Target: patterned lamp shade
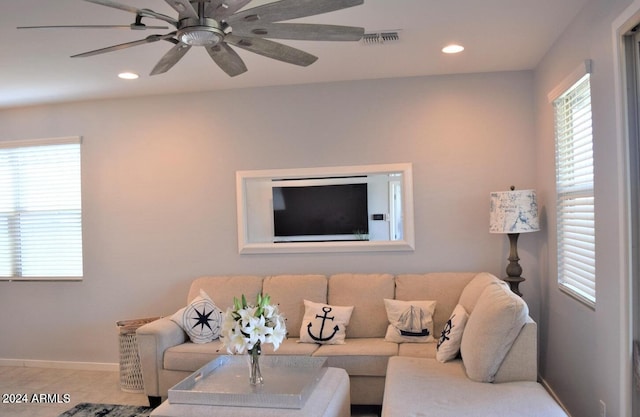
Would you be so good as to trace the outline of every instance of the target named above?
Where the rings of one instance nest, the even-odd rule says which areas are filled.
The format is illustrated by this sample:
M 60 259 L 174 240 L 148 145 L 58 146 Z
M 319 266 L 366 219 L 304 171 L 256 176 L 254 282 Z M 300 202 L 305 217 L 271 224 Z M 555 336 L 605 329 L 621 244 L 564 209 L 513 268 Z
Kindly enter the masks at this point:
M 538 209 L 535 190 L 513 190 L 501 192 L 490 192 L 490 233 L 521 233 L 534 232 L 539 230 Z

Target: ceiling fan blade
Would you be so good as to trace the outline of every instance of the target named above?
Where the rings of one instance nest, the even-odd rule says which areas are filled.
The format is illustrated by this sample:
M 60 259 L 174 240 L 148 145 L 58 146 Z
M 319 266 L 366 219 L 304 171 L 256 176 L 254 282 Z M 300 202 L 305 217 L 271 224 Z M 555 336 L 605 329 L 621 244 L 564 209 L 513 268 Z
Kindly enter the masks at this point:
M 252 1 L 250 0 L 211 0 L 207 6 L 205 10 L 205 16 L 216 20 L 220 20 L 224 19 L 233 14 Z
M 109 0 L 85 0 L 85 1 L 110 7 L 130 12 L 136 14 L 137 14 L 141 11 L 140 10 L 132 6 L 130 6 L 122 4 Z
M 150 75 L 155 75 L 167 72 L 170 69 L 188 52 L 191 46 L 181 42 L 179 42 L 171 49 L 166 53 L 156 65 L 151 72 Z
M 238 36 L 268 38 L 273 39 L 309 40 L 313 41 L 357 41 L 361 39 L 364 34 L 364 28 L 344 26 L 316 24 L 286 23 L 263 23 L 259 21 L 250 25 L 238 24 L 233 26 L 233 34 Z
M 170 40 L 175 35 L 175 31 L 171 33 L 166 35 L 151 35 L 146 38 L 139 40 L 116 45 L 87 52 L 71 56 L 72 58 L 81 57 L 87 57 L 96 55 L 115 51 L 149 43 L 155 42 L 161 40 Z
M 282 44 L 260 38 L 255 38 L 241 37 L 233 35 L 227 35 L 224 41 L 240 48 L 274 59 L 300 66 L 308 66 L 317 60 L 317 57 L 301 50 Z
M 240 56 L 230 46 L 223 42 L 206 48 L 207 51 L 211 57 L 220 68 L 231 77 L 239 75 L 247 71 L 247 68 Z
M 148 17 L 157 19 L 165 21 L 177 27 L 177 20 L 169 16 L 164 15 L 153 11 L 148 9 L 140 9 L 110 0 L 84 0 L 84 1 L 105 6 L 122 10 L 144 17 Z
M 198 19 L 198 13 L 191 4 L 189 0 L 165 0 L 167 4 L 168 4 L 175 10 L 179 13 L 180 19 L 185 18 L 193 18 Z
M 165 30 L 169 28 L 166 26 L 156 26 L 140 25 L 136 25 L 135 29 L 132 25 L 57 25 L 53 26 L 21 26 L 16 29 L 51 29 L 62 28 L 67 29 L 71 28 L 72 29 L 76 28 L 81 29 L 126 29 L 141 30 L 152 29 Z
M 243 11 L 230 16 L 227 21 L 232 27 L 234 22 L 245 21 L 254 21 L 259 20 L 265 22 L 276 22 L 315 15 L 334 11 L 363 4 L 365 0 L 281 0 L 276 2 L 270 3 Z

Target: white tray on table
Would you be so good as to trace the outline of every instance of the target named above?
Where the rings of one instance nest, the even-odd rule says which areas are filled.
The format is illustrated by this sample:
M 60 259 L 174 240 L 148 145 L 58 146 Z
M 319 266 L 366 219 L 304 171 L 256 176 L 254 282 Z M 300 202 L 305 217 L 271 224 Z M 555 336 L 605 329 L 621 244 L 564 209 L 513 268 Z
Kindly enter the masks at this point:
M 264 383 L 259 385 L 250 385 L 249 380 L 249 364 L 247 355 L 226 355 L 213 360 L 176 385 L 168 391 L 168 399 L 170 404 L 187 404 L 275 408 L 302 408 L 317 383 L 327 369 L 326 358 L 301 356 L 262 355 L 259 360 Z

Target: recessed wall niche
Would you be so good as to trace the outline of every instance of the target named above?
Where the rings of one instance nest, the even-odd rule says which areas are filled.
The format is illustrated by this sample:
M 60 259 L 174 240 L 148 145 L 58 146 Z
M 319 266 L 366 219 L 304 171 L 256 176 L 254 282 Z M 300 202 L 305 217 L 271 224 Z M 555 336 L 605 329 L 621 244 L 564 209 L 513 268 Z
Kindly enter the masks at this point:
M 334 167 L 238 171 L 236 175 L 238 232 L 238 246 L 240 254 L 327 252 L 404 251 L 414 251 L 413 195 L 412 190 L 412 165 L 408 163 Z

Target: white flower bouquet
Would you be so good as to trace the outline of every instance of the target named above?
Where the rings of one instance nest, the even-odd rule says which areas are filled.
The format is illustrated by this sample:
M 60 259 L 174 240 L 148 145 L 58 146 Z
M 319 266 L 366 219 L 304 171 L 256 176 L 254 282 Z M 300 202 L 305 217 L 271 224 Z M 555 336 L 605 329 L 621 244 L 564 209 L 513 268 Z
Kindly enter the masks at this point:
M 229 353 L 243 353 L 247 351 L 251 354 L 260 354 L 261 345 L 265 343 L 272 343 L 276 351 L 286 336 L 286 328 L 285 319 L 276 306 L 271 305 L 269 295 L 258 294 L 255 304 L 248 304 L 244 293 L 239 300 L 234 297 L 234 308 L 228 308 L 225 314 L 221 332 L 222 340 Z

